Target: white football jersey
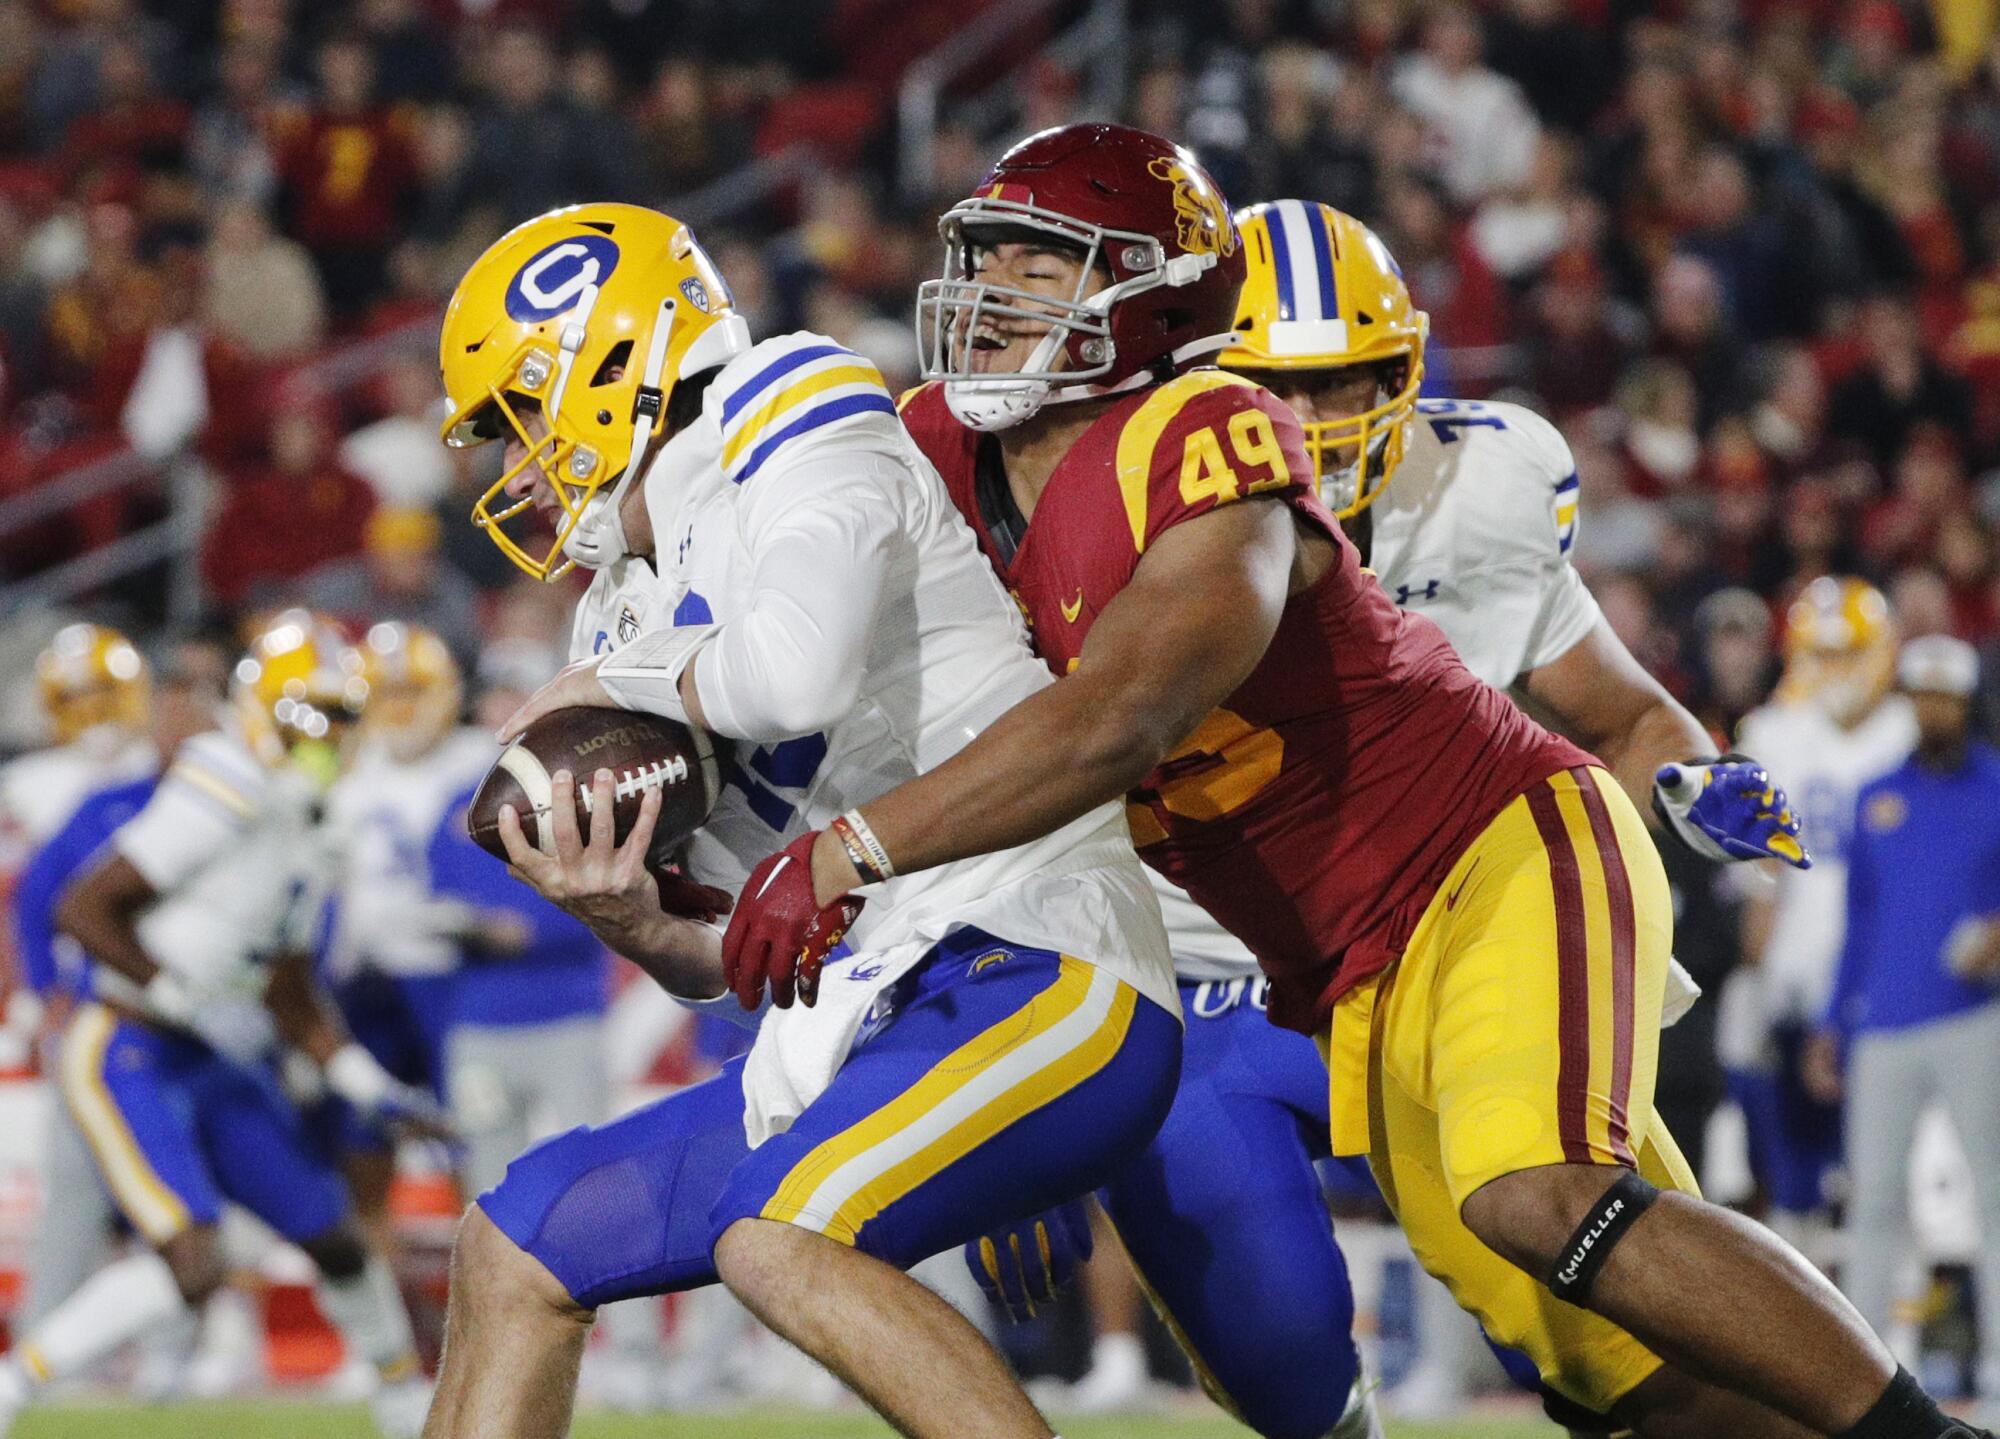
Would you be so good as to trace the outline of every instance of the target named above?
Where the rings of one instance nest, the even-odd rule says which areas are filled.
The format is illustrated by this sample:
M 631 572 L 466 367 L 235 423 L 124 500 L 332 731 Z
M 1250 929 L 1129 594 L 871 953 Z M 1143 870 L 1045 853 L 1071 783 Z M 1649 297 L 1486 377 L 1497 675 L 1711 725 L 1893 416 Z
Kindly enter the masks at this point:
M 798 334 L 765 341 L 727 365 L 708 387 L 702 417 L 665 446 L 644 479 L 658 563 L 630 557 L 601 571 L 575 616 L 572 656 L 614 650 L 643 632 L 688 625 L 718 625 L 695 659 L 695 677 L 710 728 L 736 743 L 721 802 L 689 852 L 690 869 L 706 881 L 737 888 L 749 868 L 793 837 L 946 761 L 1014 704 L 1053 681 L 1029 648 L 1017 609 L 982 556 L 932 468 L 908 438 L 872 365 L 821 336 Z M 1164 932 L 1119 806 L 1108 803 L 1051 835 L 1017 848 L 905 876 L 862 891 L 869 903 L 848 937 L 856 957 L 827 968 L 820 999 L 879 991 L 952 930 L 970 925 L 1022 945 L 1054 949 L 1108 969 L 1172 1012 L 1179 1008 Z M 778 1031 L 805 1028 L 814 1010 L 774 1011 L 759 1031 L 760 1050 Z
M 1897 766 L 1913 750 L 1918 736 L 1913 711 L 1905 697 L 1891 694 L 1860 725 L 1844 730 L 1811 702 L 1770 703 L 1749 714 L 1738 729 L 1738 748 L 1780 773 L 1814 861 L 1811 870 L 1776 869 L 1776 908 L 1762 966 L 1769 1020 L 1817 1023 L 1823 1014 L 1844 936 L 1848 847 L 1859 788 Z
M 326 819 L 345 864 L 338 885 L 338 918 L 334 927 L 328 967 L 330 978 L 347 979 L 366 966 L 393 976 L 438 975 L 455 968 L 460 952 L 454 933 L 463 907 L 456 901 L 438 902 L 431 893 L 428 848 L 453 801 L 478 781 L 497 757 L 500 746 L 485 729 L 464 726 L 444 738 L 428 755 L 400 764 L 378 745 L 366 748 L 329 794 Z
M 317 800 L 304 776 L 265 768 L 234 727 L 198 735 L 182 745 L 147 805 L 115 833 L 112 843 L 159 894 L 139 916 L 135 933 L 154 961 L 260 1013 L 267 962 L 280 952 L 309 945 L 335 862 L 316 814 Z M 144 991 L 101 964 L 92 976 L 99 992 L 145 1010 Z
M 1578 478 L 1568 446 L 1552 424 L 1524 407 L 1496 402 L 1426 400 L 1418 403 L 1403 460 L 1367 513 L 1371 527 L 1368 565 L 1391 598 L 1437 623 L 1471 672 L 1504 691 L 1530 670 L 1561 657 L 1593 630 L 1600 616 L 1598 605 L 1569 560 L 1578 520 Z M 1254 974 L 1257 966 L 1247 950 L 1180 891 L 1160 880 L 1161 902 L 1178 968 L 1184 979 L 1222 979 Z
M 125 738 L 108 729 L 89 733 L 68 744 L 25 754 L 0 768 L 0 871 L 15 872 L 68 821 L 85 799 L 98 790 L 153 774 L 159 761 L 151 740 L 138 737 Z

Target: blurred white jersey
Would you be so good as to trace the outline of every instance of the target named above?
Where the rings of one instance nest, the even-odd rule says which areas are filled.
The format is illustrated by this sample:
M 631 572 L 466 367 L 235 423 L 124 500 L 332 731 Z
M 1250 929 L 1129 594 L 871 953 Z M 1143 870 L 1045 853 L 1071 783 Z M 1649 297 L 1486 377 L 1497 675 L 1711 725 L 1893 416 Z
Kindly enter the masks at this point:
M 317 800 L 303 775 L 266 768 L 232 727 L 196 736 L 182 745 L 147 805 L 114 834 L 113 844 L 159 894 L 137 919 L 136 934 L 150 958 L 217 995 L 217 1003 L 240 1003 L 261 1016 L 268 961 L 281 951 L 309 946 L 335 860 L 316 820 Z M 98 992 L 144 1011 L 149 1008 L 142 989 L 100 964 L 92 976 Z
M 129 737 L 107 727 L 87 733 L 71 743 L 25 754 L 0 768 L 0 872 L 15 872 L 72 817 L 85 799 L 97 790 L 143 778 L 155 772 L 159 760 L 150 739 Z
M 1578 478 L 1568 446 L 1552 423 L 1518 405 L 1490 402 L 1425 400 L 1418 404 L 1403 460 L 1366 515 L 1370 533 L 1366 564 L 1395 602 L 1436 622 L 1468 668 L 1483 681 L 1505 691 L 1529 671 L 1560 658 L 1594 629 L 1601 612 L 1569 559 L 1578 520 Z M 1180 891 L 1155 876 L 1178 970 L 1187 979 L 1219 979 L 1254 974 L 1257 966 L 1247 950 Z
M 327 974 L 334 980 L 347 980 L 366 967 L 397 977 L 444 974 L 457 965 L 460 951 L 456 938 L 467 918 L 464 904 L 433 897 L 427 851 L 452 802 L 477 783 L 496 758 L 500 747 L 489 732 L 472 726 L 454 730 L 427 754 L 402 764 L 377 745 L 367 747 L 329 794 L 326 820 L 345 863 L 338 885 L 338 915 L 332 938 Z
M 1892 693 L 1860 725 L 1844 730 L 1811 702 L 1770 703 L 1750 713 L 1739 727 L 1737 746 L 1781 775 L 1814 861 L 1811 870 L 1777 869 L 1774 920 L 1761 964 L 1767 1020 L 1817 1024 L 1823 1016 L 1844 936 L 1848 847 L 1859 788 L 1897 766 L 1914 748 L 1917 737 L 1914 715 L 1906 698 Z
M 801 333 L 763 342 L 725 367 L 707 388 L 702 417 L 665 446 L 644 479 L 659 565 L 630 557 L 600 572 L 576 615 L 572 656 L 617 649 L 642 633 L 677 626 L 716 625 L 694 664 L 709 727 L 737 743 L 722 801 L 690 850 L 690 868 L 703 879 L 736 889 L 751 866 L 796 835 L 943 763 L 1018 701 L 1053 681 L 1029 649 L 1017 609 L 982 556 L 935 473 L 906 435 L 872 366 L 825 338 Z M 1106 804 L 1051 835 L 1017 848 L 894 879 L 861 892 L 870 902 L 848 938 L 856 957 L 826 968 L 817 1008 L 773 1011 L 760 1028 L 757 1050 L 790 1045 L 799 1058 L 795 1102 L 836 1069 L 873 996 L 952 930 L 972 925 L 1019 944 L 1054 949 L 1105 968 L 1172 1012 L 1179 1006 L 1163 930 L 1119 805 Z M 746 1081 L 753 1112 L 761 1098 Z

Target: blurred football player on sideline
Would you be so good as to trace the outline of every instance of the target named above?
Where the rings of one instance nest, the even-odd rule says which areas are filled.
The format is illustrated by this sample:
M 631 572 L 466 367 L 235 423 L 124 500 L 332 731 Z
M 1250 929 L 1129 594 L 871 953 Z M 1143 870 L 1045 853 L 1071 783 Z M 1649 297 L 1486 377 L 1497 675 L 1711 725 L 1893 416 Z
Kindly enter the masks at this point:
M 1650 1106 L 1672 922 L 1666 883 L 1639 810 L 1593 757 L 1540 727 L 1465 670 L 1434 625 L 1394 608 L 1316 494 L 1297 418 L 1244 377 L 1188 366 L 1230 343 L 1244 261 L 1230 213 L 1197 163 L 1167 142 L 1121 127 L 1082 124 L 1022 141 L 944 221 L 947 269 L 919 307 L 935 402 L 903 413 L 1031 620 L 1035 642 L 1059 678 L 938 767 L 847 817 L 871 834 L 870 872 L 900 874 L 1022 841 L 1122 792 L 1144 854 L 1247 941 L 1271 980 L 1271 1018 L 1317 1038 L 1330 1060 L 1334 1149 L 1366 1153 L 1418 1256 L 1502 1342 L 1524 1349 L 1565 1398 L 1647 1434 L 1943 1436 L 1950 1424 L 1822 1276 L 1761 1228 L 1702 1203 Z M 755 869 L 725 935 L 725 963 L 753 975 L 763 955 L 817 951 L 812 929 L 863 879 L 837 833 L 824 833 Z M 1687 819 L 1719 844 L 1803 859 L 1794 823 L 1760 769 L 1699 764 Z M 1708 1299 L 1725 1275 L 1734 1302 L 1724 1318 Z
M 52 745 L 16 759 L 0 770 L 0 869 L 12 890 L 21 971 L 7 1000 L 5 1027 L 21 1036 L 38 1035 L 43 1074 L 58 1073 L 61 1029 L 74 996 L 69 975 L 27 913 L 46 914 L 54 897 L 22 889 L 36 858 L 94 792 L 152 778 L 161 757 L 151 732 L 151 680 L 146 662 L 125 635 L 106 627 L 80 622 L 60 629 L 36 661 L 36 688 Z M 16 1325 L 31 1324 L 86 1279 L 103 1258 L 113 1211 L 96 1180 L 82 1139 L 62 1107 L 51 1108 L 41 1168 L 46 1196 L 64 1195 L 63 1203 L 44 1203 L 27 1249 L 26 1287 Z
M 1182 1037 L 1165 934 L 1118 809 L 1107 801 L 1026 846 L 881 888 L 840 957 L 777 974 L 750 1055 L 717 1079 L 597 1129 L 571 1132 L 528 1152 L 466 1216 L 454 1260 L 445 1360 L 427 1434 L 468 1439 L 565 1433 L 590 1310 L 603 1301 L 723 1281 L 771 1328 L 819 1360 L 907 1435 L 1045 1438 L 1051 1433 L 994 1350 L 962 1316 L 899 1269 L 1094 1187 L 1150 1139 L 1173 1096 Z M 1023 643 L 1017 614 L 902 428 L 875 366 L 823 337 L 796 333 L 753 345 L 724 283 L 685 225 L 635 206 L 592 205 L 551 212 L 498 240 L 460 281 L 440 341 L 453 440 L 507 440 L 505 471 L 475 513 L 522 568 L 549 578 L 577 561 L 598 572 L 574 620 L 571 667 L 509 723 L 515 733 L 540 712 L 613 699 L 737 741 L 729 787 L 689 852 L 694 875 L 736 884 L 752 859 L 795 836 L 794 851 L 860 799 L 944 761 L 994 717 L 1051 680 Z M 534 776 L 527 755 L 509 772 L 535 780 L 532 844 L 512 808 L 499 820 L 513 866 L 675 992 L 745 1012 L 763 1004 L 767 966 L 731 992 L 712 920 L 728 894 L 645 868 L 661 788 L 649 787 L 626 845 L 613 849 L 613 774 Z M 531 506 L 555 533 L 533 549 L 502 526 Z M 577 833 L 576 784 L 590 785 L 590 844 Z
M 1724 984 L 1718 1043 L 1732 1095 L 1745 1113 L 1751 1165 L 1769 1207 L 1767 1221 L 1793 1242 L 1822 1258 L 1828 1230 L 1824 1181 L 1842 1155 L 1841 1109 L 1811 1094 L 1801 1078 L 1802 1045 L 1826 1012 L 1843 940 L 1847 899 L 1847 852 L 1858 792 L 1902 762 L 1918 740 L 1910 699 L 1892 691 L 1898 642 L 1893 617 L 1883 593 L 1860 579 L 1826 576 L 1812 581 L 1789 608 L 1783 642 L 1786 668 L 1774 699 L 1744 717 L 1737 740 L 1750 754 L 1783 756 L 1788 783 L 1811 836 L 1816 864 L 1809 872 L 1776 869 L 1775 881 L 1745 884 L 1744 952 L 1749 961 Z
M 144 809 L 117 830 L 106 852 L 57 901 L 56 925 L 92 959 L 91 1000 L 79 1007 L 64 1038 L 60 1088 L 122 1213 L 151 1248 L 106 1266 L 28 1332 L 0 1369 L 0 1423 L 8 1423 L 39 1385 L 79 1372 L 132 1338 L 202 1302 L 226 1277 L 218 1226 L 224 1198 L 240 1204 L 312 1256 L 321 1273 L 320 1302 L 348 1343 L 378 1371 L 377 1420 L 390 1435 L 415 1433 L 425 1395 L 406 1315 L 392 1277 L 350 1220 L 348 1195 L 329 1159 L 308 1143 L 297 1108 L 281 1091 L 275 1058 L 280 1036 L 310 1061 L 305 1070 L 366 1114 L 425 1122 L 430 1107 L 346 1038 L 310 980 L 306 953 L 329 865 L 314 835 L 320 809 L 367 695 L 358 654 L 312 615 L 280 613 L 238 664 L 225 726 L 187 741 Z

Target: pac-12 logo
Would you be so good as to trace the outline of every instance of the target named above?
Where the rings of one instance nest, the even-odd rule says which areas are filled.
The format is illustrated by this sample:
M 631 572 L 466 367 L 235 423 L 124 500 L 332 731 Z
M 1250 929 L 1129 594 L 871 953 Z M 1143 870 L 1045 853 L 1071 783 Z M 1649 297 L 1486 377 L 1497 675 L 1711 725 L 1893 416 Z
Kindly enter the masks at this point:
M 712 304 L 707 287 L 699 277 L 689 276 L 681 281 L 679 287 L 689 303 L 704 313 L 711 312 Z
M 608 237 L 589 233 L 560 240 L 539 251 L 517 272 L 505 295 L 505 309 L 512 319 L 525 323 L 545 321 L 572 308 L 590 285 L 603 285 L 619 262 L 619 247 Z

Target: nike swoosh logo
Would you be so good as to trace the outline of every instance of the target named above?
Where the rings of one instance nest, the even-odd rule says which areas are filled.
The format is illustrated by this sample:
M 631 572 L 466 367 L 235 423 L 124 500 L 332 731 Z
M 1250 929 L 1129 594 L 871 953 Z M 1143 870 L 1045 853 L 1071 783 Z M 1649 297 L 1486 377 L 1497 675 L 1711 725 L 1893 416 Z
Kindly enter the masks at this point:
M 1454 910 L 1457 901 L 1479 865 L 1480 861 L 1476 858 L 1473 865 L 1461 880 L 1458 886 L 1451 891 L 1446 900 L 1446 908 L 1448 912 Z
M 768 875 L 753 898 L 760 900 L 791 862 L 791 855 L 786 855 L 781 858 Z
M 1062 602 L 1060 607 L 1065 621 L 1072 624 L 1076 622 L 1081 612 L 1083 601 L 1083 592 L 1080 587 L 1073 601 Z

